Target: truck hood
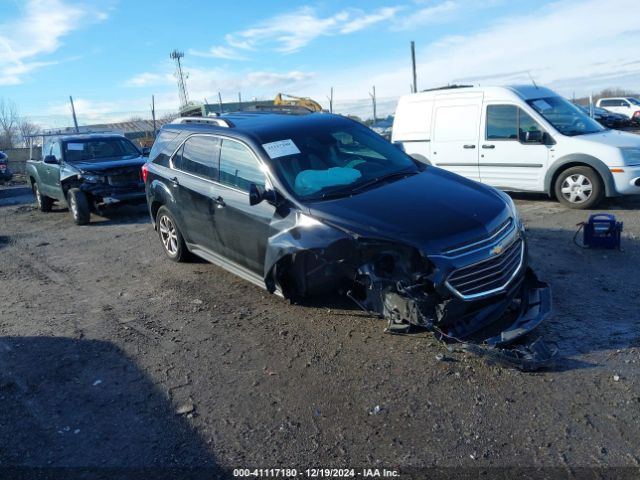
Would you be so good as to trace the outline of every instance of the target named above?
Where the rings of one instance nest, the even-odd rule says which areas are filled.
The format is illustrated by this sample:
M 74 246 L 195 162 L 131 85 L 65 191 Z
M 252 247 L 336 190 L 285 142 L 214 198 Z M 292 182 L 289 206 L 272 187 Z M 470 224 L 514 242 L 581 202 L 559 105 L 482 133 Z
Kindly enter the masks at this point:
M 640 148 L 640 136 L 626 132 L 615 130 L 607 130 L 607 131 L 596 133 L 576 136 L 571 138 L 591 143 L 604 144 L 612 147 L 623 148 Z
M 396 180 L 351 196 L 307 204 L 313 217 L 359 236 L 398 242 L 416 247 L 428 255 L 437 254 L 450 247 L 484 238 L 494 231 L 512 215 L 511 208 L 499 192 L 492 188 L 435 167 L 428 167 L 425 171 L 404 179 Z
M 131 159 L 122 159 L 118 158 L 110 159 L 105 159 L 98 162 L 74 162 L 68 164 L 82 172 L 89 173 L 98 173 L 110 170 L 131 167 L 142 167 L 146 160 L 147 159 L 141 156 Z

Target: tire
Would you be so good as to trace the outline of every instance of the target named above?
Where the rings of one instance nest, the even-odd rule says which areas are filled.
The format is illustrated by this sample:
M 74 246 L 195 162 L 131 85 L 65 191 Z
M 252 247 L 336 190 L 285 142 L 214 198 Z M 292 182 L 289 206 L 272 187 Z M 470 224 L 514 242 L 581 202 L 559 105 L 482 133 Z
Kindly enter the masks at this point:
M 68 191 L 67 196 L 68 205 L 74 221 L 77 225 L 87 225 L 90 221 L 90 204 L 85 194 L 80 190 L 76 188 L 72 188 Z
M 557 176 L 554 187 L 556 197 L 560 203 L 570 208 L 577 209 L 588 209 L 597 205 L 604 198 L 604 186 L 601 178 L 597 172 L 590 167 L 582 166 L 576 166 L 563 171 Z
M 182 235 L 172 214 L 167 208 L 163 206 L 158 211 L 156 217 L 156 227 L 164 252 L 169 259 L 176 262 L 185 262 L 189 257 L 189 252 L 187 248 Z
M 46 196 L 42 195 L 38 186 L 37 182 L 32 183 L 32 190 L 36 199 L 37 208 L 42 212 L 49 212 L 51 211 L 54 200 Z

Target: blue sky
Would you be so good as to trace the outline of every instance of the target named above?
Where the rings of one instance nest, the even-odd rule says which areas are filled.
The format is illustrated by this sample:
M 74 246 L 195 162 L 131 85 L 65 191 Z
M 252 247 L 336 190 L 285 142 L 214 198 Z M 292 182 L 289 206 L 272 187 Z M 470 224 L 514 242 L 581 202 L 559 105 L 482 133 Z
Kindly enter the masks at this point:
M 21 113 L 46 126 L 64 126 L 70 123 L 68 96 L 73 94 L 81 123 L 121 120 L 134 116 L 148 117 L 152 93 L 159 113 L 177 110 L 178 100 L 174 66 L 168 55 L 175 48 L 185 51 L 184 66 L 191 101 L 215 100 L 220 91 L 224 100 L 235 101 L 240 91 L 244 99 L 270 99 L 279 92 L 310 96 L 328 108 L 329 87 L 334 87 L 334 110 L 371 117 L 368 92 L 376 85 L 379 115 L 392 113 L 398 96 L 409 92 L 411 80 L 409 42 L 416 41 L 419 89 L 455 82 L 488 84 L 529 83 L 528 71 L 538 83 L 548 86 L 567 96 L 580 96 L 605 87 L 622 87 L 640 90 L 640 2 L 636 0 L 474 1 L 470 0 L 340 1 L 297 2 L 287 1 L 117 0 L 88 1 L 70 0 L 0 0 L 0 97 L 14 101 Z

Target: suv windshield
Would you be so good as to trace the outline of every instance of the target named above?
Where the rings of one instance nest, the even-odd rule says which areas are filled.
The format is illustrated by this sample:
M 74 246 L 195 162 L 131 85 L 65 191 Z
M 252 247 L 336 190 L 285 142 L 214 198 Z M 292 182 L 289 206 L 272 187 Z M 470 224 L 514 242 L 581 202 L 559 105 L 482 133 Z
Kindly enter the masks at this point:
M 580 109 L 565 99 L 558 96 L 527 100 L 527 103 L 537 112 L 542 116 L 563 135 L 573 136 L 600 132 L 606 130 L 599 123 L 588 116 Z
M 639 100 L 635 98 L 631 97 L 626 99 L 631 103 L 635 105 L 640 105 L 640 100 Z
M 265 148 L 279 177 L 284 181 L 296 197 L 305 200 L 315 200 L 338 196 L 345 196 L 394 178 L 398 178 L 418 172 L 418 168 L 414 161 L 395 146 L 385 140 L 365 126 L 340 124 L 335 126 L 317 127 L 311 131 L 291 132 L 288 138 L 266 144 Z
M 123 138 L 99 138 L 101 139 L 71 140 L 64 143 L 63 147 L 65 160 L 70 163 L 91 161 L 92 162 L 98 162 L 106 160 L 111 160 L 115 158 L 122 159 L 129 159 L 139 157 L 140 153 L 136 147 L 127 139 Z

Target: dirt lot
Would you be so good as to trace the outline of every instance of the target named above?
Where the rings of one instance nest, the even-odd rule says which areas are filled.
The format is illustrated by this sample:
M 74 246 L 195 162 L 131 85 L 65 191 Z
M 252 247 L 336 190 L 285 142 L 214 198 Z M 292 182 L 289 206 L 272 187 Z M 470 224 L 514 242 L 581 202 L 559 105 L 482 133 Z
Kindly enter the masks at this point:
M 581 250 L 571 242 L 576 227 L 589 213 L 567 210 L 542 197 L 518 196 L 516 201 L 529 229 L 532 266 L 554 289 L 554 316 L 538 333 L 558 346 L 562 357 L 552 370 L 530 374 L 488 365 L 478 358 L 446 350 L 426 334 L 398 336 L 383 334 L 384 324 L 334 297 L 305 305 L 292 305 L 206 262 L 175 264 L 165 259 L 144 207 L 120 210 L 109 218 L 93 217 L 91 226 L 76 227 L 64 208 L 45 215 L 34 210 L 30 194 L 20 187 L 0 192 L 0 471 L 11 466 L 140 469 L 136 478 L 153 478 L 149 473 L 160 467 L 181 479 L 188 467 L 203 467 L 203 478 L 232 474 L 232 468 L 263 467 L 385 467 L 417 472 L 423 467 L 469 467 L 468 473 L 495 467 L 560 467 L 559 476 L 579 467 L 637 467 L 616 472 L 637 479 L 640 463 L 640 198 L 610 201 L 602 207 L 625 221 L 624 252 Z

